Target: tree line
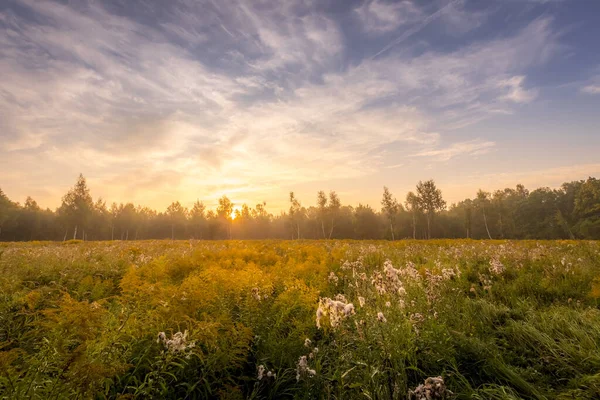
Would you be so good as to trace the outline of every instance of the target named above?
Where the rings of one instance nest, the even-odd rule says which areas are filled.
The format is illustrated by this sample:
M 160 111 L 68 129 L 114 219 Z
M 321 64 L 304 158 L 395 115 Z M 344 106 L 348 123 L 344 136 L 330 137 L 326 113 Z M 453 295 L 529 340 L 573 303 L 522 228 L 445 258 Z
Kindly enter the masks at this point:
M 448 206 L 434 180 L 417 183 L 415 190 L 407 193 L 404 201 L 399 201 L 384 186 L 379 210 L 363 203 L 355 207 L 343 204 L 335 191 L 318 191 L 314 205 L 303 204 L 292 191 L 289 196 L 289 210 L 275 215 L 269 213 L 264 202 L 251 207 L 245 204 L 237 208 L 227 196 L 220 197 L 216 210 L 208 209 L 202 201 L 196 201 L 190 209 L 175 201 L 162 212 L 129 203 L 113 203 L 109 206 L 101 197 L 94 202 L 84 177 L 80 175 L 75 185 L 63 196 L 61 206 L 55 210 L 43 209 L 29 196 L 23 204 L 11 201 L 0 188 L 0 241 L 61 240 L 77 239 L 82 240 L 199 239 L 384 239 L 394 240 L 402 238 L 422 239 L 441 238 L 504 239 L 600 239 L 600 180 L 593 178 L 565 183 L 559 189 L 539 188 L 530 192 L 523 185 L 489 192 L 479 190 L 474 197 Z

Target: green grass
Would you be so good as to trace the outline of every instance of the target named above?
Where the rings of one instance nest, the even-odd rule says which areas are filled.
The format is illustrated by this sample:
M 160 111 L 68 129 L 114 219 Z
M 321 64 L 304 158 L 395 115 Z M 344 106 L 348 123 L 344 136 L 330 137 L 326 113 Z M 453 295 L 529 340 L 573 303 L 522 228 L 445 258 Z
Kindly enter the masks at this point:
M 591 241 L 434 241 L 382 242 L 330 241 L 235 241 L 223 242 L 177 241 L 29 243 L 0 244 L 0 399 L 116 398 L 190 398 L 403 399 L 428 377 L 442 376 L 452 399 L 600 399 L 600 243 Z M 184 342 L 166 344 L 177 332 L 188 332 Z M 345 312 L 326 299 L 354 305 Z M 297 371 L 300 357 L 307 356 L 306 369 Z M 263 380 L 258 380 L 258 366 L 265 367 Z M 321 308 L 320 329 L 317 325 L 317 309 Z M 165 340 L 157 340 L 160 331 L 165 333 Z

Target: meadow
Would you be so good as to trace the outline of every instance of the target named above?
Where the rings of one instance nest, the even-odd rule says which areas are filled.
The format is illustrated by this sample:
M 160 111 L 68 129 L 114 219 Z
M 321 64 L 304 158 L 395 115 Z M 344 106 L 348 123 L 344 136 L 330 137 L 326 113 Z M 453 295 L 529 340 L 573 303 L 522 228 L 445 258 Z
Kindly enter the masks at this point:
M 7 399 L 163 399 L 283 399 L 599 399 L 600 391 L 600 242 L 591 241 L 482 241 L 458 240 L 399 241 L 191 241 L 37 242 L 0 244 L 0 398 Z

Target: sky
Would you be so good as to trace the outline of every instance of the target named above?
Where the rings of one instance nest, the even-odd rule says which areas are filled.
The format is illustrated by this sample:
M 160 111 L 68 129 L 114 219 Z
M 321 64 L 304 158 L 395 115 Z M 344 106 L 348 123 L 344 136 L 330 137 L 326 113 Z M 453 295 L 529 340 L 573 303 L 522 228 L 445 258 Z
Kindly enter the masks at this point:
M 13 200 L 22 202 L 30 195 L 43 207 L 55 208 L 81 172 L 86 177 L 94 198 L 102 197 L 108 202 L 132 202 L 161 210 L 176 200 L 189 207 L 197 198 L 212 207 L 223 194 L 239 205 L 266 202 L 268 210 L 275 213 L 288 207 L 288 193 L 293 190 L 303 206 L 315 205 L 317 190 L 335 190 L 344 204 L 369 204 L 378 210 L 384 184 L 401 202 L 419 180 L 434 179 L 449 204 L 475 195 L 476 189 L 493 190 L 520 184 L 532 189 L 600 175 L 600 0 L 462 0 L 402 1 L 314 0 L 246 1 L 236 0 L 178 1 L 104 0 L 1 0 L 0 5 L 0 188 Z

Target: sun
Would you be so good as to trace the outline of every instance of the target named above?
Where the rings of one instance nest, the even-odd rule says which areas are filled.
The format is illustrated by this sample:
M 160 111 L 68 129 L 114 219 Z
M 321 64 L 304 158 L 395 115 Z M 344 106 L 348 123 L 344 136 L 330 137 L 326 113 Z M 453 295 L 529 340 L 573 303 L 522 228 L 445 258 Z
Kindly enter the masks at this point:
M 230 217 L 233 221 L 236 217 L 236 210 L 233 210 L 230 215 Z

